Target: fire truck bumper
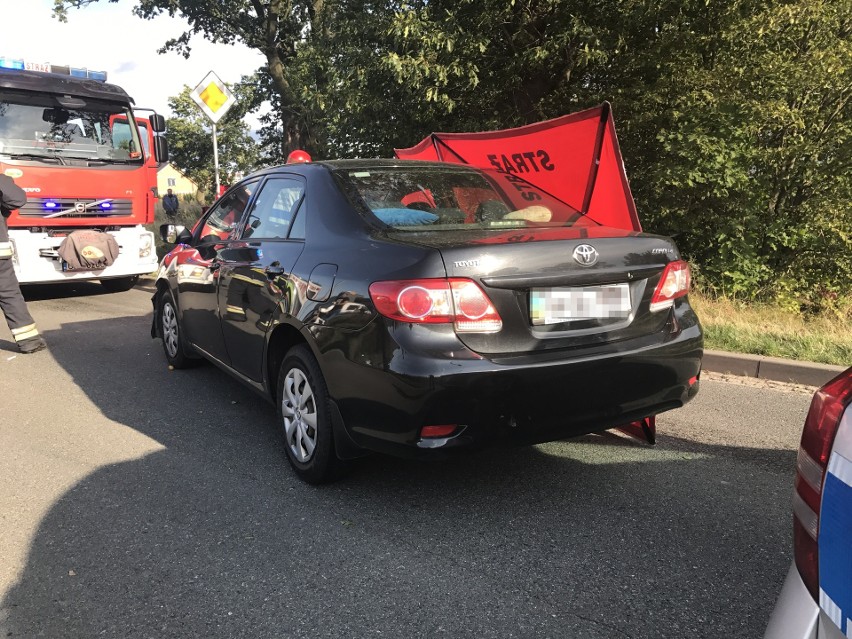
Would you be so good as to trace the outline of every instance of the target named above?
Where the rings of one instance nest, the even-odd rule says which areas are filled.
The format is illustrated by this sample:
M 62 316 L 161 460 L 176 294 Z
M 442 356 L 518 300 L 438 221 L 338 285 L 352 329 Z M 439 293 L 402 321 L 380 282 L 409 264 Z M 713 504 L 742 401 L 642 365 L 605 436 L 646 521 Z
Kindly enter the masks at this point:
M 13 262 L 17 278 L 21 284 L 52 283 L 76 280 L 85 280 L 119 278 L 152 273 L 157 270 L 158 263 L 153 233 L 140 226 L 129 227 L 110 232 L 115 238 L 119 246 L 119 254 L 111 266 L 98 270 L 73 270 L 59 256 L 58 249 L 64 237 L 44 232 L 33 232 L 28 229 L 10 229 L 10 239 L 13 245 Z

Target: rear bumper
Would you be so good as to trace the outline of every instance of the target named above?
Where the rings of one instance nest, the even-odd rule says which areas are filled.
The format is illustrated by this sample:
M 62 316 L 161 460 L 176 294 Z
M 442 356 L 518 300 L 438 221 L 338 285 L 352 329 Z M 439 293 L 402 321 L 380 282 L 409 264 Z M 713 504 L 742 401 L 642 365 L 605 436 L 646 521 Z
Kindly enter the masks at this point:
M 342 361 L 329 353 L 322 363 L 334 398 L 348 436 L 360 447 L 401 456 L 437 456 L 442 452 L 477 447 L 503 440 L 515 443 L 535 443 L 600 431 L 681 406 L 697 394 L 704 345 L 698 323 L 666 342 L 629 351 L 541 362 L 529 357 L 497 362 L 453 352 L 430 356 L 395 351 L 387 370 Z M 436 439 L 421 439 L 420 430 L 424 425 L 458 425 L 451 437 Z
M 764 639 L 844 639 L 842 632 L 820 609 L 806 588 L 794 563 L 789 570 L 777 602 L 769 621 Z

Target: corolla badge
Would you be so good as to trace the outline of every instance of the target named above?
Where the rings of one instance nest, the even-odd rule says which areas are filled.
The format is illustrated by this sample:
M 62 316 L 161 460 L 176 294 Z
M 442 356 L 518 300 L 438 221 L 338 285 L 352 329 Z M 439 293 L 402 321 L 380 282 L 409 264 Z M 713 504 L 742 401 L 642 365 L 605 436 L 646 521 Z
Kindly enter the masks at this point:
M 573 257 L 577 263 L 583 266 L 589 266 L 594 265 L 597 261 L 599 256 L 597 250 L 589 244 L 581 244 L 576 247 L 573 252 Z
M 476 267 L 480 266 L 480 259 L 472 259 L 470 260 L 464 260 L 456 261 L 453 263 L 456 268 L 469 268 Z

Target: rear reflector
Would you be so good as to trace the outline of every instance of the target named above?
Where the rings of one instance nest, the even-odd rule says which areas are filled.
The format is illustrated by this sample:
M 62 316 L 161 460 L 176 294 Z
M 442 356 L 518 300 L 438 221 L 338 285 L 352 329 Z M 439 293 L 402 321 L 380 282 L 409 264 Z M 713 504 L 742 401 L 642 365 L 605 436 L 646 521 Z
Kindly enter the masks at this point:
M 673 305 L 675 299 L 686 295 L 689 291 L 691 280 L 690 270 L 686 261 L 678 260 L 668 264 L 662 274 L 651 300 L 649 310 L 654 312 L 669 308 Z
M 795 519 L 812 540 L 816 541 L 819 523 L 819 516 L 808 505 L 796 491 L 793 497 L 793 511 Z
M 817 542 L 796 516 L 794 516 L 793 527 L 793 545 L 795 561 L 798 570 L 803 582 L 815 600 L 818 600 L 819 585 L 818 566 L 818 547 Z
M 434 438 L 447 437 L 453 434 L 457 430 L 457 425 L 430 425 L 422 427 L 421 432 L 421 437 L 426 438 Z

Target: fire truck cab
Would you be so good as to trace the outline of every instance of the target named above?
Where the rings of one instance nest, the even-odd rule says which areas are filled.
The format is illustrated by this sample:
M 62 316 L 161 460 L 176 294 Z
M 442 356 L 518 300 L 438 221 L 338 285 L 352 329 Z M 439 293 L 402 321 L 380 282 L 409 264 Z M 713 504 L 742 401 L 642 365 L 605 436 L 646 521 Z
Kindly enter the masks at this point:
M 16 275 L 22 284 L 98 279 L 110 291 L 130 289 L 140 275 L 156 271 L 157 261 L 153 234 L 143 226 L 154 222 L 157 168 L 168 160 L 164 118 L 156 113 L 145 119 L 134 115 L 132 98 L 120 87 L 105 82 L 105 73 L 54 67 L 50 71 L 69 70 L 68 74 L 27 70 L 25 63 L 0 59 L 0 171 L 10 177 L 27 192 L 28 202 L 7 217 Z M 113 263 L 99 270 L 74 270 L 57 252 L 62 241 L 76 230 L 98 230 L 115 236 L 120 253 Z

